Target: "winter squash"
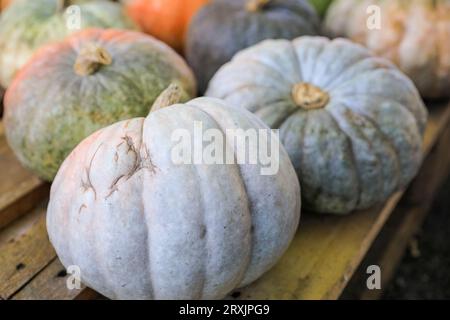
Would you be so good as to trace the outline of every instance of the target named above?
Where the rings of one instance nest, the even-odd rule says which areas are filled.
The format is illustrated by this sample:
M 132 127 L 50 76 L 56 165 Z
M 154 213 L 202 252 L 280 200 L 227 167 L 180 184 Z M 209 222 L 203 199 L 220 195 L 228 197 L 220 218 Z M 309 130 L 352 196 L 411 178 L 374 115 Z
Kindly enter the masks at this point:
M 319 30 L 319 19 L 317 14 L 310 4 L 305 0 L 215 0 L 201 9 L 193 19 L 189 28 L 187 39 L 186 52 L 187 59 L 197 77 L 199 84 L 200 92 L 204 92 L 210 79 L 221 66 L 232 58 L 234 54 L 243 49 L 266 39 L 275 38 L 292 39 L 302 35 L 316 35 Z
M 301 37 L 291 42 L 286 40 L 269 40 L 241 52 L 229 63 L 222 67 L 210 82 L 207 96 L 222 98 L 228 102 L 248 109 L 256 114 L 271 127 L 279 129 L 282 142 L 290 156 L 299 176 L 305 208 L 311 212 L 345 214 L 356 209 L 363 209 L 385 200 L 395 191 L 405 187 L 417 172 L 422 160 L 422 139 L 427 117 L 427 112 L 414 84 L 388 60 L 372 56 L 368 50 L 345 39 L 331 40 L 319 37 Z
M 325 14 L 328 8 L 332 2 L 334 0 L 309 0 L 309 1 L 315 8 L 321 17 L 323 17 Z
M 102 294 L 112 299 L 220 299 L 234 289 L 254 281 L 272 266 L 284 252 L 294 235 L 300 217 L 300 190 L 293 166 L 280 144 L 279 171 L 273 175 L 260 175 L 260 165 L 180 164 L 173 161 L 172 154 L 174 147 L 173 133 L 182 128 L 195 138 L 195 123 L 202 123 L 205 129 L 216 129 L 224 135 L 226 129 L 263 130 L 271 135 L 270 139 L 279 139 L 258 119 L 246 110 L 228 105 L 219 99 L 199 98 L 184 104 L 172 104 L 178 99 L 171 86 L 168 96 L 160 98 L 147 117 L 120 122 L 98 131 L 79 144 L 62 165 L 53 183 L 47 215 L 47 226 L 50 239 L 64 266 L 76 265 L 80 268 L 82 281 Z M 228 147 L 232 156 L 236 149 Z
M 13 0 L 0 0 L 0 11 L 4 10 L 12 1 Z
M 186 93 L 184 99 L 192 98 L 196 90 L 194 77 L 187 65 L 171 48 L 159 41 L 142 33 L 115 29 L 88 29 L 79 32 L 61 42 L 45 46 L 35 54 L 13 81 L 5 96 L 5 106 L 4 123 L 8 142 L 21 162 L 44 179 L 52 180 L 63 160 L 80 141 L 93 132 L 119 120 L 146 115 L 158 95 L 171 83 L 175 81 L 180 84 Z
M 393 0 L 389 1 L 375 0 L 336 0 L 330 8 L 327 16 L 325 25 L 328 33 L 332 36 L 345 36 L 365 45 L 374 52 L 390 59 L 402 69 L 415 83 L 422 95 L 427 98 L 441 98 L 450 96 L 450 41 L 450 1 L 437 0 Z M 371 27 L 367 27 L 368 21 Z M 374 5 L 378 7 L 368 7 Z
M 0 85 L 8 87 L 14 76 L 38 48 L 45 44 L 59 40 L 71 33 L 87 27 L 114 28 L 133 28 L 133 23 L 125 15 L 122 8 L 119 4 L 108 1 L 95 0 L 91 1 L 82 0 L 76 1 L 48 0 L 16 0 L 0 15 Z M 75 3 L 79 7 L 72 7 L 68 10 L 65 10 Z
M 4 90 L 1 86 L 0 89 L 0 117 L 2 117 L 3 113 L 3 104 Z
M 205 4 L 210 0 L 125 0 L 127 12 L 130 16 L 141 28 L 144 32 L 148 33 L 165 42 L 171 46 L 179 52 L 183 51 L 187 29 L 193 15 Z

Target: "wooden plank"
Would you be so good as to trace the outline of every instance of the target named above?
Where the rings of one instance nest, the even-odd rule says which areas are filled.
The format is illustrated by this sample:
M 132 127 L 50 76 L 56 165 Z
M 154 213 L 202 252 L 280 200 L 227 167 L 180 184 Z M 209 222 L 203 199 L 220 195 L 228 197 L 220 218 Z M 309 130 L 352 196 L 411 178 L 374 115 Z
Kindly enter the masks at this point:
M 2 176 L 0 180 L 0 229 L 4 227 L 23 214 L 31 210 L 45 198 L 48 194 L 49 188 L 49 184 L 45 183 L 28 171 L 22 167 L 7 144 L 2 123 L 0 121 L 0 168 L 2 168 Z
M 0 246 L 0 298 L 5 299 L 9 298 L 41 270 L 48 265 L 55 256 L 55 252 L 48 239 L 45 224 L 45 203 L 36 209 L 37 218 L 26 228 L 20 225 L 16 227 L 21 230 L 16 237 L 11 238 L 8 242 Z
M 381 229 L 396 207 L 405 192 L 397 192 L 385 204 L 369 210 L 354 213 L 345 217 L 308 215 L 303 216 L 300 228 L 292 244 L 286 253 L 275 267 L 260 279 L 251 285 L 235 292 L 230 298 L 245 299 L 337 299 L 370 247 Z M 52 266 L 52 259 L 50 264 L 40 272 L 25 285 L 14 297 L 24 299 L 36 297 L 41 292 L 47 292 L 54 297 L 63 298 L 69 297 L 60 281 L 55 281 L 54 274 L 58 268 Z M 424 148 L 426 153 L 430 152 L 433 146 L 445 128 L 449 126 L 450 118 L 450 108 L 434 107 L 432 111 L 427 129 Z M 91 292 L 86 289 L 79 293 Z
M 376 240 L 370 253 L 365 258 L 343 295 L 343 299 L 351 299 L 374 300 L 380 298 L 387 285 L 390 281 L 410 242 L 413 236 L 418 232 L 432 205 L 439 189 L 446 180 L 450 173 L 450 154 L 449 150 L 450 142 L 450 128 L 447 128 L 431 152 L 418 176 L 403 198 L 399 206 Z M 365 271 L 368 265 L 376 265 L 380 266 L 382 272 L 381 283 L 381 290 L 368 290 L 363 279 L 366 277 Z
M 68 276 L 64 267 L 59 260 L 55 257 L 49 265 L 34 278 L 32 280 L 25 288 L 12 297 L 12 299 L 19 300 L 50 300 L 54 299 L 63 300 L 72 300 L 77 298 L 86 288 L 83 284 L 80 289 L 68 290 L 66 283 Z

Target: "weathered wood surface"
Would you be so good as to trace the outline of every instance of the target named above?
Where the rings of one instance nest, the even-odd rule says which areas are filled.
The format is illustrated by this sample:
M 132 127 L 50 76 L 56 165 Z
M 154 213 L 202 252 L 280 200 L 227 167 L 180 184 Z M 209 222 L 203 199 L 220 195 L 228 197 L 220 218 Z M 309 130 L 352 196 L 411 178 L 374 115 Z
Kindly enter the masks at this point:
M 388 219 L 395 210 L 403 210 L 398 204 L 405 192 L 398 192 L 384 204 L 370 210 L 357 212 L 344 217 L 304 215 L 298 232 L 291 246 L 276 266 L 259 280 L 248 287 L 236 291 L 230 298 L 247 299 L 334 299 L 338 298 Z M 60 299 L 72 299 L 79 298 L 88 299 L 100 297 L 93 291 L 84 287 L 79 290 L 69 291 L 66 286 L 66 276 L 48 240 L 44 225 L 45 207 L 43 204 L 32 212 L 36 216 L 30 223 L 28 215 L 19 219 L 0 232 L 0 297 L 4 299 L 41 299 L 45 298 Z M 426 134 L 424 147 L 426 154 L 432 156 L 431 150 L 450 125 L 450 109 L 445 106 L 432 108 Z M 428 163 L 428 156 L 421 171 L 448 170 L 448 164 L 442 168 Z M 417 178 L 411 187 L 412 191 L 419 185 L 430 181 Z M 19 263 L 26 265 L 18 268 Z M 427 173 L 422 176 L 433 176 Z
M 1 229 L 23 214 L 31 210 L 35 205 L 41 201 L 48 195 L 49 185 L 45 183 L 25 169 L 21 165 L 17 160 L 7 143 L 2 123 L 0 121 L 0 168 L 1 172 L 0 187 L 0 229 Z
M 342 298 L 345 299 L 353 299 L 374 300 L 380 298 L 394 274 L 397 267 L 415 234 L 419 231 L 422 224 L 431 208 L 439 190 L 450 174 L 450 127 L 447 127 L 441 136 L 438 142 L 431 151 L 422 169 L 412 185 L 402 199 L 402 200 L 390 219 L 374 243 L 370 252 L 365 258 L 344 292 Z M 367 267 L 371 265 L 376 265 L 380 266 L 382 272 L 381 283 L 381 290 L 368 290 L 365 281 Z

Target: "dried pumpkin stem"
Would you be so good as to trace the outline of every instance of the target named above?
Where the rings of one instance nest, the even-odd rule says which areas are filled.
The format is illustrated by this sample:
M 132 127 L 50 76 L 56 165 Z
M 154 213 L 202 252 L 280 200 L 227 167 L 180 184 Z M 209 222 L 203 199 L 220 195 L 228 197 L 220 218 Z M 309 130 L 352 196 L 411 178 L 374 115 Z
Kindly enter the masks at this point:
M 246 9 L 250 12 L 257 12 L 262 10 L 271 0 L 248 0 L 246 4 Z
M 63 11 L 68 7 L 71 5 L 71 0 L 57 0 L 57 12 L 59 12 Z
M 181 100 L 182 94 L 182 90 L 178 84 L 173 83 L 169 85 L 169 87 L 162 92 L 155 101 L 152 107 L 150 112 L 153 112 L 172 105 L 179 103 Z
M 330 98 L 328 93 L 313 85 L 309 83 L 299 83 L 294 85 L 292 89 L 292 97 L 297 106 L 304 109 L 308 110 L 324 108 L 329 102 Z
M 75 63 L 74 68 L 75 73 L 81 76 L 86 76 L 91 75 L 98 71 L 102 66 L 106 65 L 110 65 L 112 62 L 112 58 L 110 54 L 103 48 L 99 46 L 91 44 L 81 49 Z

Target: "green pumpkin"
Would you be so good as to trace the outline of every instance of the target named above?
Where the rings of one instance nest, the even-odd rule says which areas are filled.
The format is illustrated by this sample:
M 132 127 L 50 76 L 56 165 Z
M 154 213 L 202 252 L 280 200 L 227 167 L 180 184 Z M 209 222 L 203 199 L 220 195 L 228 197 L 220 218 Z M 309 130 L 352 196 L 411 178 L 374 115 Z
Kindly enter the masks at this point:
M 137 32 L 114 29 L 87 29 L 76 34 L 59 43 L 48 45 L 39 50 L 14 80 L 6 93 L 4 121 L 8 142 L 21 162 L 44 179 L 52 180 L 65 157 L 80 141 L 95 131 L 118 121 L 146 115 L 157 97 L 170 83 L 177 83 L 185 91 L 184 100 L 192 98 L 196 92 L 194 76 L 184 60 L 168 46 L 150 36 Z
M 334 40 L 318 37 L 301 37 L 293 41 L 281 40 L 268 40 L 237 54 L 230 63 L 221 68 L 211 81 L 206 95 L 224 99 L 229 103 L 246 108 L 256 114 L 269 126 L 280 130 L 280 137 L 295 167 L 300 180 L 304 207 L 311 212 L 345 214 L 357 209 L 365 209 L 384 201 L 396 191 L 405 188 L 416 174 L 422 162 L 422 142 L 427 116 L 427 111 L 414 84 L 389 61 L 372 55 L 366 48 L 343 39 Z
M 327 13 L 328 8 L 332 2 L 334 0 L 309 0 L 309 1 L 315 8 L 321 17 L 325 16 L 326 11 Z
M 95 0 L 91 1 L 83 0 L 64 1 L 60 0 L 16 0 L 0 15 L 0 85 L 8 87 L 16 73 L 28 60 L 37 49 L 43 45 L 54 41 L 61 40 L 71 33 L 88 27 L 111 28 L 121 28 L 134 29 L 134 24 L 126 16 L 121 5 L 108 1 Z M 65 10 L 72 5 L 78 5 L 69 10 Z
M 193 19 L 188 30 L 186 49 L 187 60 L 193 69 L 199 83 L 200 93 L 204 92 L 209 80 L 220 67 L 227 62 L 239 51 L 266 39 L 280 38 L 285 39 L 292 39 L 302 35 L 315 35 L 319 33 L 320 25 L 319 17 L 307 0 L 215 0 L 202 8 Z

